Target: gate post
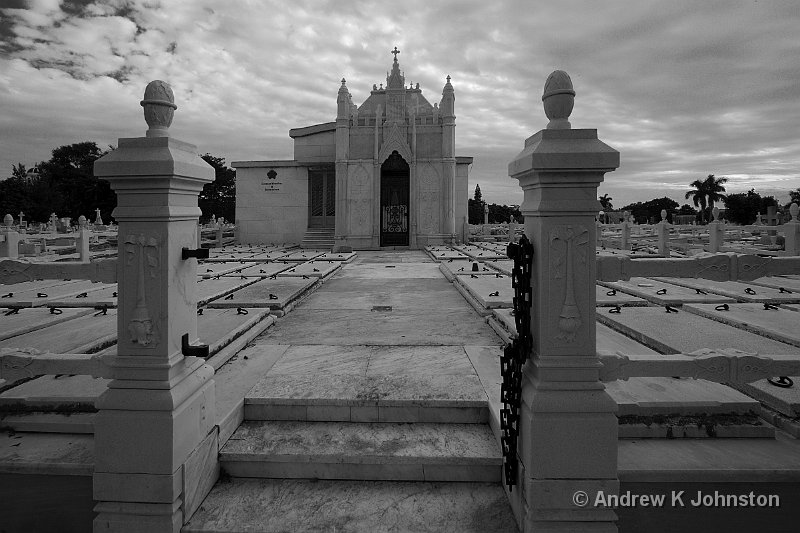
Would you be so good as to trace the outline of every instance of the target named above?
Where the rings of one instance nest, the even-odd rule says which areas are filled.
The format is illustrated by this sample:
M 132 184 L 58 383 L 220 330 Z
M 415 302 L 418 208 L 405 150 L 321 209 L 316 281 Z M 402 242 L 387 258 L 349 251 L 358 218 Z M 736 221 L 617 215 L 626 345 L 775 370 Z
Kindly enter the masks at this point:
M 215 389 L 212 368 L 199 356 L 208 355 L 197 344 L 196 289 L 197 258 L 188 258 L 197 241 L 198 195 L 204 184 L 214 180 L 214 169 L 197 156 L 196 146 L 168 137 L 174 106 L 171 87 L 160 80 L 148 84 L 142 104 L 149 128 L 145 138 L 120 138 L 118 148 L 95 162 L 95 175 L 110 182 L 117 195 L 117 206 L 113 213 L 119 224 L 117 275 L 119 299 L 117 355 L 104 358 L 114 377 L 96 403 L 94 497 L 97 502 L 94 531 L 133 531 L 178 532 L 217 478 L 217 435 L 215 429 Z
M 595 219 L 598 213 L 597 190 L 606 173 L 619 167 L 619 153 L 597 139 L 596 129 L 572 129 L 568 120 L 575 95 L 569 75 L 557 70 L 548 77 L 542 98 L 549 125 L 528 139 L 519 155 L 509 165 L 509 175 L 518 180 L 524 192 L 523 214 L 526 234 L 533 244 L 531 329 L 533 340 L 532 354 L 523 369 L 522 400 L 517 452 L 519 461 L 516 486 L 509 494 L 519 524 L 524 532 L 575 531 L 617 531 L 615 511 L 593 506 L 597 493 L 616 494 L 619 489 L 617 474 L 618 407 L 599 380 L 595 315 L 596 294 Z

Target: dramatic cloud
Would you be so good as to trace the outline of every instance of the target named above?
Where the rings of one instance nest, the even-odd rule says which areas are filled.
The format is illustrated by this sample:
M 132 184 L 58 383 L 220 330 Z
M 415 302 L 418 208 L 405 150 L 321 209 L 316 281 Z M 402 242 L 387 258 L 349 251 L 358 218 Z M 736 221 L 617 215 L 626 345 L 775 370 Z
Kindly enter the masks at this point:
M 666 195 L 681 202 L 690 182 L 711 173 L 729 178 L 728 191 L 755 190 L 784 197 L 787 191 L 800 186 L 799 100 L 800 92 L 800 14 L 795 1 L 753 2 L 562 1 L 558 2 L 412 1 L 392 4 L 364 1 L 223 2 L 208 0 L 116 0 L 110 1 L 6 0 L 0 14 L 0 177 L 9 176 L 14 163 L 32 164 L 48 158 L 53 147 L 88 140 L 115 145 L 118 137 L 141 136 L 146 128 L 138 104 L 147 81 L 163 78 L 173 86 L 179 108 L 172 128 L 173 136 L 198 144 L 198 150 L 234 160 L 290 159 L 293 151 L 288 129 L 334 120 L 336 93 L 343 76 L 358 105 L 366 98 L 373 84 L 383 83 L 396 45 L 407 82 L 419 83 L 429 101 L 439 101 L 445 76 L 451 75 L 456 92 L 457 154 L 475 156 L 469 190 L 479 183 L 488 202 L 521 203 L 521 189 L 507 175 L 507 164 L 522 148 L 524 139 L 547 124 L 540 105 L 543 82 L 553 69 L 567 70 L 578 93 L 571 122 L 575 128 L 597 128 L 601 139 L 621 152 L 622 167 L 607 176 L 599 192 L 611 195 L 615 206 Z

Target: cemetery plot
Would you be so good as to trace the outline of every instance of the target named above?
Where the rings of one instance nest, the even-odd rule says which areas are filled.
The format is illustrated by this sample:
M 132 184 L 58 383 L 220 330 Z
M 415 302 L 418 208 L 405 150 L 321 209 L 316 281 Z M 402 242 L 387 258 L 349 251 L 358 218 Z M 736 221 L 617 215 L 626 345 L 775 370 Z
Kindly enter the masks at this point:
M 255 283 L 250 283 L 225 297 L 216 299 L 207 305 L 212 308 L 248 307 L 265 308 L 276 310 L 284 309 L 287 305 L 299 297 L 319 282 L 318 278 L 307 279 L 291 277 L 280 277 L 276 279 L 264 279 L 260 280 L 256 278 Z
M 597 320 L 661 353 L 672 354 L 693 352 L 704 348 L 715 349 L 732 348 L 747 352 L 754 352 L 764 354 L 798 354 L 798 347 L 770 339 L 682 310 L 667 313 L 664 307 L 641 307 L 633 308 L 621 307 L 619 313 L 609 314 L 607 308 L 598 308 L 596 314 Z
M 462 245 L 453 247 L 459 251 L 474 259 L 484 260 L 505 259 L 507 258 L 506 254 L 497 252 L 473 245 Z
M 105 315 L 100 311 L 81 315 L 66 322 L 57 323 L 52 325 L 0 341 L 0 348 L 31 349 L 56 353 L 93 353 L 108 346 L 116 341 L 117 323 L 116 310 L 111 309 Z
M 358 266 L 345 265 L 337 276 L 337 279 L 348 278 L 371 279 L 396 279 L 400 278 L 421 279 L 441 279 L 442 273 L 439 271 L 438 264 L 434 262 L 400 262 L 392 264 L 378 263 L 369 263 L 359 262 Z
M 228 276 L 242 277 L 240 276 L 253 277 L 271 277 L 292 267 L 293 263 L 271 262 L 265 262 L 252 265 L 232 274 Z
M 21 292 L 36 290 L 40 292 L 42 290 L 54 286 L 72 283 L 75 283 L 70 280 L 47 279 L 45 280 L 36 280 L 4 285 L 0 285 L 0 301 L 4 298 L 11 297 Z
M 105 284 L 103 288 L 89 292 L 80 293 L 72 296 L 61 298 L 55 298 L 48 302 L 48 306 L 52 307 L 63 308 L 89 307 L 94 308 L 116 308 L 118 299 L 117 288 L 117 284 Z
M 225 275 L 233 273 L 243 269 L 251 263 L 247 263 L 243 264 L 238 262 L 235 263 L 231 262 L 221 262 L 207 263 L 203 262 L 197 266 L 197 275 L 202 278 L 213 278 L 213 277 Z
M 265 261 L 272 261 L 282 259 L 295 252 L 291 250 L 270 250 L 254 254 L 250 259 L 254 260 Z
M 5 297 L 9 294 L 4 292 L 4 296 L 0 299 L 0 307 L 21 307 L 19 308 L 48 306 L 53 301 L 85 293 L 88 295 L 92 292 L 106 287 L 107 285 L 99 282 L 95 283 L 87 280 L 79 280 L 37 289 L 30 289 L 25 291 L 15 292 L 9 297 Z
M 319 257 L 323 255 L 327 251 L 321 250 L 312 250 L 307 250 L 295 251 L 286 256 L 280 259 L 283 261 L 300 262 L 306 262 Z
M 466 274 L 495 275 L 497 272 L 485 266 L 481 263 L 475 261 L 451 260 L 443 261 L 439 264 L 439 269 L 449 281 L 453 281 L 456 275 Z M 475 268 L 473 265 L 477 265 L 477 271 Z
M 788 388 L 775 386 L 769 383 L 766 379 L 757 381 L 749 384 L 743 384 L 738 386 L 739 389 L 748 395 L 756 399 L 777 412 L 796 421 L 800 421 L 800 388 L 798 384 L 800 381 L 800 376 L 793 376 L 794 386 Z
M 771 277 L 764 277 L 756 279 L 749 283 L 772 288 L 785 291 L 790 291 L 791 293 L 800 294 L 800 277 L 798 279 L 780 276 L 775 276 Z
M 314 260 L 309 262 L 293 265 L 290 264 L 290 268 L 281 272 L 276 276 L 279 278 L 283 277 L 322 278 L 327 278 L 337 270 L 342 267 L 342 262 L 336 261 L 324 261 Z
M 484 264 L 489 267 L 496 270 L 505 275 L 510 276 L 512 272 L 513 266 L 513 261 L 508 259 L 501 259 L 497 260 L 484 261 Z
M 800 347 L 800 317 L 790 310 L 780 308 L 776 306 L 757 303 L 739 303 L 726 306 L 705 305 L 693 304 L 684 306 L 684 310 L 776 340 L 789 344 Z M 800 357 L 800 349 L 797 353 Z
M 600 285 L 625 293 L 639 297 L 659 305 L 668 305 L 679 306 L 685 303 L 719 303 L 734 302 L 733 298 L 712 293 L 704 287 L 692 288 L 673 284 L 666 281 L 660 281 L 654 278 L 632 277 L 629 281 L 606 282 L 599 282 Z
M 63 309 L 60 314 L 55 314 L 48 309 L 44 308 L 26 308 L 9 315 L 7 310 L 0 312 L 0 340 L 6 339 L 27 333 L 32 332 L 82 316 L 95 312 L 93 310 L 81 309 Z
M 437 261 L 450 260 L 469 260 L 470 258 L 465 254 L 459 251 L 445 247 L 426 247 L 426 250 L 433 259 Z
M 777 303 L 800 303 L 800 293 L 783 293 L 778 289 L 760 286 L 749 283 L 730 281 L 722 282 L 702 279 L 657 277 L 652 279 L 705 291 L 725 296 L 746 302 Z
M 511 278 L 502 274 L 488 275 L 480 275 L 470 273 L 456 276 L 456 283 L 461 284 L 478 303 L 487 309 L 502 307 L 512 307 L 514 292 L 511 286 Z
M 348 263 L 352 261 L 357 257 L 357 253 L 355 252 L 340 253 L 326 252 L 326 253 L 318 257 L 317 260 L 334 261 L 341 261 L 345 263 Z
M 481 248 L 501 254 L 504 258 L 508 256 L 506 255 L 508 243 L 477 242 L 473 243 L 470 243 Z
M 434 309 L 441 313 L 446 314 L 452 309 L 466 310 L 466 304 L 462 296 L 453 289 L 452 285 L 442 280 L 440 276 L 435 279 L 423 278 L 401 279 L 345 279 L 338 276 L 328 281 L 303 302 L 302 309 L 327 310 L 348 309 L 352 310 L 405 312 L 429 309 Z
M 249 278 L 244 280 L 238 277 L 221 277 L 218 279 L 206 279 L 198 282 L 197 287 L 198 301 L 198 305 L 203 305 L 209 302 L 223 297 L 237 290 L 257 282 L 260 278 Z
M 648 305 L 647 301 L 641 298 L 623 292 L 614 288 L 607 287 L 597 284 L 596 287 L 596 306 L 641 306 Z

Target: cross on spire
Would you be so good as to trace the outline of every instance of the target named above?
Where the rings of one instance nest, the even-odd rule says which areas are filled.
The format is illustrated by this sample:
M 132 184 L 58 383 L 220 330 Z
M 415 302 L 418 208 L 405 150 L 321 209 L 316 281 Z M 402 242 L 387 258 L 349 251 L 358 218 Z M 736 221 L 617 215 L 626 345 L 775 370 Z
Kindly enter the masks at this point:
M 390 53 L 394 54 L 394 60 L 396 63 L 397 59 L 397 54 L 401 53 L 400 52 L 395 45 L 393 52 L 392 50 Z

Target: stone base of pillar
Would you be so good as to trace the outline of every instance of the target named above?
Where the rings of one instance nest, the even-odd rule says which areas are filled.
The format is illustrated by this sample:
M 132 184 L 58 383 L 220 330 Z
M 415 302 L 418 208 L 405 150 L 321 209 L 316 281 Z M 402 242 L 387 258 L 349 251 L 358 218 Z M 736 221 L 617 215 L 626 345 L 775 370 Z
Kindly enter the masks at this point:
M 98 514 L 94 523 L 94 531 L 180 531 L 187 505 L 187 487 L 196 487 L 203 476 L 216 469 L 215 424 L 215 387 L 212 368 L 201 361 L 188 360 L 184 372 L 172 380 L 156 381 L 113 380 L 97 402 L 98 411 L 95 421 L 95 471 L 93 477 L 93 496 L 98 503 L 94 509 Z M 210 446 L 214 450 L 209 464 L 198 464 L 197 456 L 205 457 L 209 454 L 193 454 L 197 449 Z
M 604 389 L 597 389 L 595 383 L 536 382 L 528 368 L 524 379 L 523 390 L 523 401 L 520 411 L 520 442 L 527 443 L 518 449 L 521 486 L 515 487 L 512 499 L 517 499 L 515 512 L 520 512 L 522 531 L 601 531 L 616 532 L 616 513 L 611 509 L 594 506 L 598 493 L 618 495 L 617 460 L 618 421 L 616 415 L 617 405 Z

